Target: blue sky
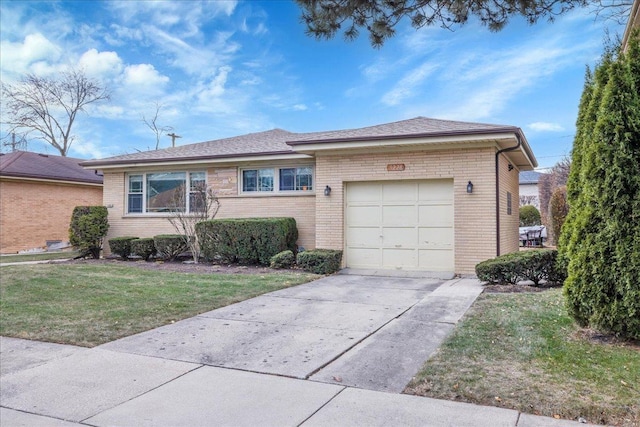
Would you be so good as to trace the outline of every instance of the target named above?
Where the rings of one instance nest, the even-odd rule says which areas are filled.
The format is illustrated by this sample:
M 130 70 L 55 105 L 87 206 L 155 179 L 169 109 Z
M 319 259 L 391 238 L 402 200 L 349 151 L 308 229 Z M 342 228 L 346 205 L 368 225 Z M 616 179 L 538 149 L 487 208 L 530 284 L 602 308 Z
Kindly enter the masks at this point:
M 364 32 L 355 42 L 346 42 L 341 36 L 329 41 L 319 41 L 305 35 L 299 8 L 291 1 L 129 1 L 109 2 L 69 1 L 49 2 L 0 0 L 0 71 L 3 82 L 14 82 L 24 73 L 51 74 L 72 66 L 82 66 L 90 76 L 100 79 L 112 90 L 112 102 L 91 108 L 75 124 L 76 139 L 68 155 L 83 158 L 98 158 L 155 148 L 155 136 L 140 120 L 154 115 L 156 102 L 161 105 L 159 125 L 171 126 L 180 137 L 177 144 L 186 144 L 276 128 L 302 132 L 362 127 L 420 116 L 520 126 L 523 130 L 542 167 L 552 166 L 571 150 L 578 104 L 582 90 L 586 64 L 593 67 L 602 52 L 606 28 L 613 35 L 623 33 L 624 25 L 601 19 L 585 10 L 575 11 L 551 23 L 541 22 L 532 27 L 515 18 L 502 32 L 492 33 L 473 20 L 454 32 L 436 27 L 416 30 L 405 23 L 397 28 L 397 35 L 378 50 L 371 47 Z M 29 150 L 56 154 L 55 150 L 32 139 Z M 170 137 L 161 138 L 161 149 L 170 145 Z

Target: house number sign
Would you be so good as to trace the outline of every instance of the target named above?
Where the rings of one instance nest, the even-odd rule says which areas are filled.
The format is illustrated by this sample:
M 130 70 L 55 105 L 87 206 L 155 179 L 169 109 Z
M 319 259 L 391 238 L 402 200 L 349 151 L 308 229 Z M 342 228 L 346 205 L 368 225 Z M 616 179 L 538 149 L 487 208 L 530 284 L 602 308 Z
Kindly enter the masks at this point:
M 387 164 L 387 171 L 391 172 L 392 171 L 404 171 L 405 169 L 405 164 L 399 163 L 401 164 Z

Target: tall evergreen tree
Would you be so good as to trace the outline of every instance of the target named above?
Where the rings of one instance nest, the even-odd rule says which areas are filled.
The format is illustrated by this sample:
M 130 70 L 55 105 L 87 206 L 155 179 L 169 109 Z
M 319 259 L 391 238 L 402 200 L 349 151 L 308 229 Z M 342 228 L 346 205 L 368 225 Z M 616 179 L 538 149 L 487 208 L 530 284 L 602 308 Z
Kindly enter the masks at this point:
M 571 209 L 563 230 L 559 247 L 563 259 L 567 263 L 569 276 L 565 284 L 568 310 L 579 323 L 631 338 L 640 338 L 640 54 L 638 33 L 636 31 L 627 54 L 620 54 L 617 58 L 608 51 L 597 69 L 593 80 L 587 79 L 581 103 L 572 157 L 572 168 L 568 184 L 568 196 Z

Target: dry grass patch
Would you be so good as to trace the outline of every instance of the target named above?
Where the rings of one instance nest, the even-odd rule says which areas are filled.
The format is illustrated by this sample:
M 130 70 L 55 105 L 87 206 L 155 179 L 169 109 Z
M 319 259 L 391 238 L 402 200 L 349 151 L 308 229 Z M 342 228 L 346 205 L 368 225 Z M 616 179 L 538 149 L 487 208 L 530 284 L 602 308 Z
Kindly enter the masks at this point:
M 560 418 L 576 420 L 581 417 L 592 423 L 626 426 L 640 426 L 640 345 L 612 340 L 593 339 L 593 334 L 577 328 L 564 309 L 561 288 L 543 292 L 508 294 L 482 294 L 451 336 L 409 385 L 405 393 L 510 408 L 524 412 Z

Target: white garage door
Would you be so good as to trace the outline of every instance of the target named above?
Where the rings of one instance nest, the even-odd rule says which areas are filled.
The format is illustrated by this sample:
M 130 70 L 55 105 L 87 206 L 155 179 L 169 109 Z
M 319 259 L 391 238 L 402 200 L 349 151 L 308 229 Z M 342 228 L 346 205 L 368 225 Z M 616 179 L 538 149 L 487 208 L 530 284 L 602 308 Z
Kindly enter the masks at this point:
M 346 230 L 345 235 L 346 245 L 345 258 L 347 266 L 353 268 L 414 270 L 429 271 L 454 271 L 453 180 L 429 180 L 427 181 L 405 181 L 349 183 L 346 188 Z

